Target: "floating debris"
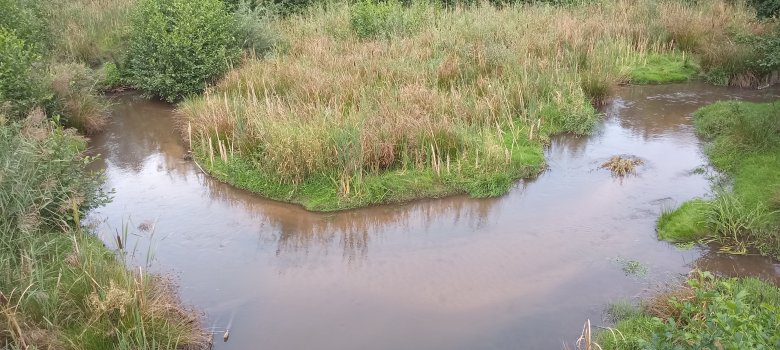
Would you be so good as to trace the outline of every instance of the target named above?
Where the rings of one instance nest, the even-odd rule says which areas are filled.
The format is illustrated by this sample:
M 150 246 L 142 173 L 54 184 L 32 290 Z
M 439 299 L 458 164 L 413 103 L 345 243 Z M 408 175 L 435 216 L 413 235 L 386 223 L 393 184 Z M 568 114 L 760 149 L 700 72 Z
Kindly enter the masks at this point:
M 623 177 L 629 174 L 634 174 L 636 167 L 645 163 L 640 159 L 632 156 L 628 156 L 624 157 L 615 155 L 601 165 L 601 168 L 604 168 L 610 170 L 614 176 Z

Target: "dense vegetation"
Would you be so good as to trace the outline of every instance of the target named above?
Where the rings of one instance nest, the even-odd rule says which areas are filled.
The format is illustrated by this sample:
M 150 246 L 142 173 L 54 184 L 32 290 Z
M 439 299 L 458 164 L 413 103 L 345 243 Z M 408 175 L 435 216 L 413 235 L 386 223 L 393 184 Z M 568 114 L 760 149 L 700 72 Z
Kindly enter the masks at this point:
M 273 198 L 300 203 L 313 210 L 331 210 L 461 192 L 476 196 L 494 196 L 506 192 L 517 178 L 536 175 L 544 166 L 542 147 L 554 133 L 588 133 L 599 117 L 595 107 L 607 100 L 615 84 L 683 81 L 701 76 L 713 83 L 760 87 L 780 81 L 780 36 L 777 0 L 751 0 L 750 5 L 718 0 L 575 1 L 474 0 L 411 1 L 213 0 L 0 0 L 0 338 L 2 348 L 139 349 L 199 347 L 204 341 L 196 320 L 179 307 L 163 280 L 141 273 L 131 272 L 79 223 L 84 211 L 106 199 L 97 190 L 98 178 L 85 173 L 84 140 L 62 126 L 74 127 L 86 134 L 99 132 L 109 116 L 109 103 L 103 92 L 131 88 L 179 104 L 181 125 L 199 163 L 216 178 Z M 722 103 L 697 113 L 696 129 L 713 144 L 708 150 L 714 165 L 733 180 L 715 200 L 691 202 L 660 219 L 659 235 L 673 240 L 713 239 L 736 252 L 753 246 L 766 254 L 780 256 L 778 232 L 778 115 L 776 105 Z M 741 322 L 745 313 L 759 315 L 734 329 L 752 328 L 750 341 L 776 348 L 778 341 L 762 331 L 778 325 L 754 305 L 777 305 L 776 291 L 754 280 L 720 280 L 699 276 L 687 290 L 694 295 L 668 304 L 673 316 L 654 319 L 642 313 L 618 328 L 644 342 L 615 344 L 648 344 L 707 345 L 731 337 L 723 322 Z
M 81 227 L 79 219 L 87 209 L 100 204 L 106 197 L 97 190 L 101 179 L 96 175 L 88 175 L 85 168 L 90 160 L 81 154 L 87 143 L 84 139 L 46 120 L 40 109 L 36 109 L 19 123 L 0 118 L 0 248 L 0 349 L 167 349 L 204 344 L 206 340 L 201 331 L 197 317 L 178 307 L 175 296 L 163 281 L 142 271 L 130 272 L 97 238 Z
M 206 85 L 222 75 L 238 57 L 239 49 L 236 40 L 236 32 L 232 17 L 221 0 L 203 0 L 199 1 L 181 0 L 140 0 L 132 19 L 132 30 L 126 66 L 129 81 L 137 88 L 151 95 L 160 97 L 172 103 L 188 95 L 202 91 Z
M 216 178 L 276 199 L 299 203 L 312 210 L 332 210 L 462 192 L 478 197 L 499 195 L 507 191 L 516 179 L 533 175 L 543 169 L 542 146 L 551 134 L 565 132 L 586 133 L 599 117 L 593 106 L 605 101 L 615 85 L 628 82 L 651 83 L 687 80 L 702 70 L 719 82 L 743 85 L 764 84 L 773 65 L 761 65 L 770 55 L 750 45 L 774 30 L 774 23 L 756 21 L 755 13 L 744 7 L 715 1 L 687 3 L 673 1 L 647 2 L 588 2 L 557 6 L 535 3 L 501 7 L 479 6 L 444 8 L 426 3 L 412 3 L 362 1 L 351 4 L 338 3 L 274 21 L 281 42 L 268 58 L 248 60 L 200 97 L 190 98 L 180 105 L 181 118 L 197 160 Z
M 696 272 L 685 285 L 659 294 L 646 301 L 639 308 L 625 303 L 614 304 L 609 312 L 616 323 L 614 328 L 601 331 L 596 342 L 604 349 L 619 350 L 652 349 L 656 350 L 713 349 L 780 349 L 780 316 L 780 288 L 753 278 L 733 279 L 717 278 L 706 272 Z
M 700 241 L 715 241 L 728 251 L 743 253 L 749 248 L 753 248 L 766 255 L 780 257 L 780 189 L 780 102 L 758 104 L 743 102 L 719 102 L 702 108 L 694 114 L 694 124 L 699 135 L 708 141 L 705 151 L 714 168 L 722 172 L 727 177 L 716 184 L 717 191 L 714 199 L 706 201 L 698 199 L 684 204 L 676 210 L 663 214 L 658 223 L 658 234 L 663 239 L 683 242 Z

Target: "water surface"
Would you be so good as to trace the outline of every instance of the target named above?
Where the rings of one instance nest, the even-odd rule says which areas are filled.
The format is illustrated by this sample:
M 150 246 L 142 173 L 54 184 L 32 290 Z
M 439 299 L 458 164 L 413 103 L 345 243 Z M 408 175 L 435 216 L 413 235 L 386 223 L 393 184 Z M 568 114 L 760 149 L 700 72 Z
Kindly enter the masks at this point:
M 519 182 L 508 195 L 493 199 L 471 199 L 461 196 L 327 214 L 311 213 L 293 205 L 270 201 L 210 179 L 184 158 L 185 150 L 174 127 L 171 106 L 130 95 L 118 97 L 114 118 L 107 131 L 91 140 L 92 149 L 103 157 L 94 167 L 106 170 L 106 188 L 116 189 L 113 202 L 91 213 L 107 243 L 126 222 L 132 231 L 130 246 L 137 247 L 135 265 L 153 261 L 152 270 L 175 274 L 183 299 L 205 313 L 205 325 L 220 331 L 230 326 L 230 340 L 223 343 L 218 332 L 216 349 L 558 349 L 576 339 L 586 318 L 601 325 L 604 306 L 611 300 L 636 298 L 656 286 L 673 281 L 696 266 L 728 275 L 753 275 L 780 283 L 780 265 L 762 257 L 721 255 L 702 248 L 682 250 L 656 239 L 654 225 L 660 211 L 709 192 L 709 180 L 694 169 L 707 164 L 692 128 L 690 114 L 700 106 L 721 99 L 765 100 L 780 97 L 780 90 L 751 91 L 688 84 L 623 88 L 606 108 L 604 121 L 590 137 L 564 136 L 556 137 L 546 151 L 549 168 L 536 179 Z M 637 175 L 618 180 L 598 166 L 615 154 L 631 154 L 645 160 Z M 647 273 L 627 274 L 622 268 L 629 261 L 638 261 Z M 132 229 L 139 226 L 153 226 L 154 230 Z M 145 255 L 151 244 L 153 256 Z

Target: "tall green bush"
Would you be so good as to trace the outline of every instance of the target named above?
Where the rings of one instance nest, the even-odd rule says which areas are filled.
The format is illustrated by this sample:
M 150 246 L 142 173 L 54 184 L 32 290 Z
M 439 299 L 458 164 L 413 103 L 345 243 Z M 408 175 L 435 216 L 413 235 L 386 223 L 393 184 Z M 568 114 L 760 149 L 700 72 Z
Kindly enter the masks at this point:
M 13 33 L 27 45 L 34 48 L 37 51 L 43 51 L 50 44 L 49 29 L 44 14 L 44 7 L 40 0 L 0 0 L 0 28 L 5 28 Z
M 772 33 L 752 38 L 752 45 L 757 55 L 757 59 L 753 63 L 764 74 L 780 69 L 780 27 Z M 778 5 L 780 11 L 780 0 L 779 0 Z
M 277 33 L 271 27 L 269 23 L 275 16 L 274 10 L 268 7 L 260 6 L 256 6 L 252 3 L 247 1 L 241 1 L 233 12 L 236 25 L 236 38 L 240 47 L 251 55 L 261 56 L 272 48 L 278 40 Z
M 765 18 L 780 17 L 780 0 L 749 0 L 748 3 L 753 6 L 756 10 L 759 18 Z
M 12 32 L 7 29 L 0 27 L 0 114 L 5 114 L 15 119 L 24 115 L 33 107 L 42 102 L 44 94 L 33 69 L 33 64 L 40 57 Z
M 350 25 L 359 37 L 365 39 L 369 38 L 386 37 L 410 33 L 418 29 L 423 21 L 424 13 L 427 5 L 419 2 L 406 7 L 399 1 L 393 0 L 385 1 L 361 0 L 350 7 Z
M 189 95 L 201 92 L 206 85 L 216 80 L 238 59 L 240 52 L 235 36 L 235 22 L 222 0 L 141 0 L 132 18 L 132 31 L 127 60 L 127 66 L 130 82 L 146 94 L 160 97 L 172 102 Z

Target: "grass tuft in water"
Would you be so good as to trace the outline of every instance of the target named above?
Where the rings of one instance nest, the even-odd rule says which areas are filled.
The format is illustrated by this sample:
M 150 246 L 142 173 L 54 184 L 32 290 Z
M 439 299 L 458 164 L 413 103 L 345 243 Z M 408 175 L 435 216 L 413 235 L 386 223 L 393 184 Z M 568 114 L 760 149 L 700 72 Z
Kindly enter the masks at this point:
M 608 169 L 612 174 L 614 176 L 620 177 L 624 177 L 630 174 L 636 174 L 636 167 L 643 164 L 642 160 L 635 157 L 612 156 L 608 161 L 603 163 L 600 167 L 604 169 Z

